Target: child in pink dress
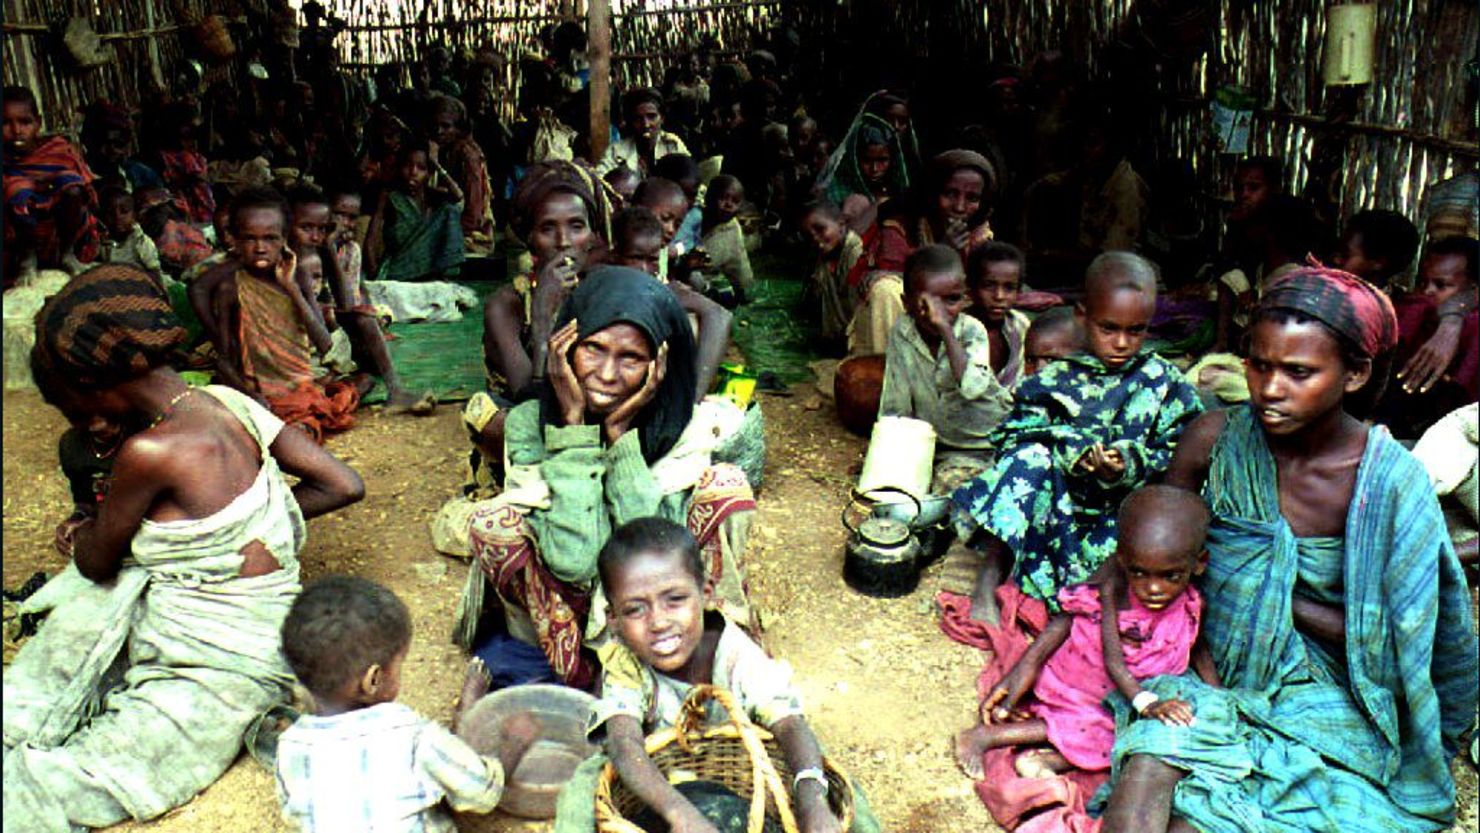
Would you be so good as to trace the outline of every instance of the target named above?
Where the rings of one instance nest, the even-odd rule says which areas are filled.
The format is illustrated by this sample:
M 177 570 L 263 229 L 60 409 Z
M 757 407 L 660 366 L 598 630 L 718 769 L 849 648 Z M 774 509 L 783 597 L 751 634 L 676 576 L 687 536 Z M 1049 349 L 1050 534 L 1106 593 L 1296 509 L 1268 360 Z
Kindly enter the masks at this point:
M 1115 735 L 1113 714 L 1101 703 L 1114 688 L 1123 694 L 1141 717 L 1158 719 L 1173 725 L 1190 725 L 1194 716 L 1188 703 L 1174 699 L 1162 700 L 1141 688 L 1138 679 L 1185 673 L 1190 663 L 1207 683 L 1219 684 L 1211 658 L 1198 638 L 1202 599 L 1190 580 L 1204 570 L 1207 558 L 1204 541 L 1210 515 L 1198 494 L 1160 484 L 1136 491 L 1122 503 L 1116 556 L 1099 572 L 1103 583 L 1070 586 L 1059 593 L 1062 614 L 1055 616 L 1010 672 L 990 691 L 981 708 L 982 723 L 957 736 L 957 757 L 964 771 L 980 779 L 983 751 L 997 747 L 1050 745 L 1052 749 L 1031 749 L 1016 760 L 1017 773 L 1025 777 L 1045 777 L 1071 769 L 1108 770 Z M 1103 598 L 1114 599 L 1116 617 L 1103 616 Z M 1031 691 L 1033 699 L 1019 707 L 1019 702 Z

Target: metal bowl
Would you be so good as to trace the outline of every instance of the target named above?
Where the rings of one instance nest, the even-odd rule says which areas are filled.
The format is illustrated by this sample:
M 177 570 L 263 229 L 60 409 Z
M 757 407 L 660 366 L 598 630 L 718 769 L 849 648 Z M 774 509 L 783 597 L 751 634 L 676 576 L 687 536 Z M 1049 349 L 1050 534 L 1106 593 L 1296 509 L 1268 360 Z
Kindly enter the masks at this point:
M 506 688 L 488 695 L 477 702 L 462 721 L 461 734 L 479 754 L 497 757 L 505 745 L 501 727 L 507 718 L 519 713 L 532 714 L 541 724 L 541 733 L 509 777 L 498 808 L 512 815 L 530 819 L 554 819 L 557 795 L 580 763 L 597 751 L 597 747 L 587 742 L 585 736 L 586 722 L 595 698 L 587 693 L 563 686 L 544 684 L 530 684 Z
M 901 521 L 916 530 L 937 525 L 949 517 L 951 500 L 949 495 L 927 496 L 918 501 L 919 508 L 917 513 L 915 502 L 902 495 L 887 495 L 875 499 L 872 506 L 872 516 Z

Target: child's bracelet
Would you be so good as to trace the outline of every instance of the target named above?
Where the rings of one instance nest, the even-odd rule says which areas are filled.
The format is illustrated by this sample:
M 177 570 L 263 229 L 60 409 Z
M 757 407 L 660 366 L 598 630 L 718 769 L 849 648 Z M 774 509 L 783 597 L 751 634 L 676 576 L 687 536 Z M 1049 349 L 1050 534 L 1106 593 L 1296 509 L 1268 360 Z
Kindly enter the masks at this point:
M 821 767 L 811 767 L 798 771 L 793 778 L 793 792 L 795 793 L 799 787 L 800 783 L 805 780 L 812 780 L 818 783 L 821 788 L 824 798 L 828 794 L 829 786 L 824 771 Z
M 1159 701 L 1158 695 L 1148 690 L 1142 690 L 1132 699 L 1131 704 L 1137 714 L 1143 714 L 1147 708 Z

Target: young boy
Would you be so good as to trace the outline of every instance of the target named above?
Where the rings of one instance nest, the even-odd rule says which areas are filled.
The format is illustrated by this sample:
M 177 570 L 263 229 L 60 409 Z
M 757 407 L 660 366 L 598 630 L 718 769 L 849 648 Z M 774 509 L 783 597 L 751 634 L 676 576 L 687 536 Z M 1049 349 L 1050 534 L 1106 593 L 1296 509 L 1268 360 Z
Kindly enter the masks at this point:
M 429 396 L 418 399 L 402 387 L 373 307 L 363 293 L 358 276 L 342 272 L 337 255 L 321 263 L 329 292 L 325 297 L 309 296 L 331 304 L 325 318 L 326 324 L 331 320 L 343 325 L 344 336 L 334 337 L 333 332 L 339 328 L 331 325 L 331 339 L 341 340 L 347 338 L 357 362 L 384 381 L 387 393 L 388 410 L 393 413 L 430 414 L 435 406 Z M 288 198 L 290 216 L 289 246 L 299 258 L 311 250 L 322 256 L 328 255 L 332 237 L 338 233 L 339 224 L 330 198 L 317 187 L 301 185 L 291 191 Z
M 663 130 L 662 97 L 656 89 L 641 88 L 628 91 L 621 99 L 621 112 L 625 135 L 622 139 L 609 145 L 596 168 L 599 175 L 605 175 L 616 167 L 628 167 L 645 176 L 659 159 L 674 153 L 688 154 L 687 147 L 679 137 Z
M 1038 373 L 1049 363 L 1066 357 L 1082 349 L 1082 336 L 1076 324 L 1073 306 L 1059 306 L 1045 311 L 1032 321 L 1024 338 L 1023 345 L 1024 356 L 1023 367 L 1023 376 L 1030 376 Z
M 636 268 L 657 278 L 663 245 L 664 236 L 662 223 L 650 209 L 642 206 L 635 206 L 618 211 L 612 218 L 613 245 L 608 258 L 610 263 Z
M 1012 411 L 988 438 L 999 454 L 993 468 L 955 492 L 960 533 L 987 556 L 972 602 L 972 619 L 996 624 L 995 591 L 1011 558 L 1013 579 L 1026 595 L 1043 601 L 1055 613 L 1059 589 L 1085 580 L 1113 553 L 1116 531 L 1115 507 L 1123 496 L 1166 470 L 1183 427 L 1203 409 L 1196 390 L 1171 363 L 1142 348 L 1155 305 L 1156 273 L 1149 261 L 1128 252 L 1107 252 L 1097 257 L 1087 270 L 1084 299 L 1075 307 L 1075 318 L 1085 335 L 1086 351 L 1048 365 L 1018 386 Z
M 664 245 L 659 268 L 659 278 L 665 281 L 687 279 L 692 269 L 688 262 L 678 260 L 689 251 L 677 242 L 677 233 L 689 211 L 690 202 L 680 185 L 670 180 L 659 177 L 649 177 L 640 184 L 633 195 L 632 205 L 648 208 L 657 216 L 662 225 L 664 236 Z
M 951 247 L 937 244 L 924 247 L 912 254 L 905 264 L 905 314 L 892 327 L 885 355 L 885 370 L 878 415 L 911 417 L 931 423 L 937 435 L 933 494 L 948 493 L 990 465 L 992 447 L 987 438 L 1011 407 L 1012 391 L 999 383 L 990 366 L 988 333 L 979 320 L 961 314 L 969 302 L 960 256 Z
M 971 304 L 965 311 L 984 325 L 988 336 L 991 368 L 1001 384 L 1010 390 L 1016 384 L 1022 366 L 1024 337 L 1030 325 L 1029 317 L 1014 308 L 1021 290 L 1025 259 L 1022 252 L 1011 244 L 991 241 L 972 250 L 967 263 L 967 284 Z
M 724 173 L 715 177 L 708 185 L 702 220 L 702 247 L 709 260 L 709 273 L 722 276 L 727 281 L 736 305 L 743 304 L 754 280 L 744 233 L 737 216 L 745 198 L 745 191 L 738 178 Z
M 81 263 L 90 263 L 96 258 L 99 239 L 98 223 L 90 211 L 93 200 L 91 185 L 95 177 L 75 147 L 62 136 L 41 137 L 39 111 L 35 95 L 26 87 L 8 86 L 3 89 L 3 123 L 0 128 L 5 146 L 3 172 L 4 214 L 4 285 L 8 288 L 24 274 L 32 274 L 39 268 L 59 268 L 69 254 Z
M 1417 229 L 1407 218 L 1397 212 L 1374 209 L 1360 212 L 1350 217 L 1331 260 L 1332 265 L 1364 279 L 1391 294 L 1391 280 L 1406 270 L 1417 253 L 1420 241 Z
M 675 182 L 683 192 L 689 207 L 683 216 L 674 235 L 671 245 L 677 255 L 699 248 L 701 241 L 705 195 L 706 189 L 702 187 L 700 170 L 693 157 L 686 153 L 672 153 L 660 159 L 653 167 L 651 176 Z
M 396 701 L 413 630 L 408 609 L 390 590 L 359 577 L 329 576 L 312 584 L 295 600 L 282 626 L 282 650 L 297 679 L 313 694 L 315 713 L 300 718 L 282 733 L 277 749 L 276 782 L 284 818 L 305 831 L 352 830 L 456 831 L 448 806 L 459 812 L 489 813 L 499 804 L 507 774 L 513 772 L 537 734 L 539 725 L 526 715 L 511 717 L 502 728 L 506 742 L 498 758 L 482 756 L 463 740 Z M 456 731 L 490 683 L 481 661 L 475 659 L 470 665 L 452 723 Z
M 134 198 L 120 181 L 105 181 L 97 186 L 99 216 L 104 233 L 101 240 L 98 255 L 94 263 L 121 263 L 140 267 L 158 280 L 162 280 L 161 260 L 155 244 L 136 220 Z M 92 264 L 82 264 L 71 252 L 63 256 L 69 270 L 77 274 Z
M 354 413 L 364 389 L 334 381 L 321 388 L 313 378 L 312 351 L 324 355 L 333 347 L 331 337 L 313 300 L 306 295 L 296 276 L 296 258 L 287 247 L 288 208 L 273 191 L 245 191 L 236 198 L 233 215 L 233 234 L 236 244 L 236 258 L 198 279 L 190 288 L 190 300 L 217 352 L 219 379 L 259 400 L 287 423 L 298 425 L 321 443 L 324 432 L 346 430 L 354 425 Z
M 855 307 L 855 297 L 847 283 L 847 276 L 862 255 L 862 241 L 858 234 L 847 227 L 841 209 L 831 202 L 819 201 L 805 207 L 800 217 L 801 225 L 817 252 L 818 260 L 812 275 L 809 291 L 816 300 L 815 305 L 820 321 L 819 334 L 824 344 L 834 348 L 833 352 L 844 352 Z
M 588 721 L 588 737 L 602 744 L 623 783 L 675 830 L 713 829 L 692 803 L 663 777 L 643 747 L 645 735 L 678 721 L 682 704 L 695 685 L 708 684 L 729 690 L 751 719 L 772 731 L 794 776 L 788 785 L 801 830 L 810 833 L 841 830 L 827 800 L 828 787 L 816 738 L 808 725 L 788 667 L 769 657 L 740 627 L 712 609 L 713 587 L 706 582 L 699 547 L 684 527 L 656 517 L 635 520 L 617 528 L 598 556 L 598 568 L 607 602 L 607 615 L 617 638 L 600 650 L 603 668 L 601 694 Z M 594 777 L 606 760 L 598 755 L 582 766 L 562 796 L 556 822 L 560 829 L 594 829 Z M 855 797 L 855 830 L 877 830 L 877 825 L 864 803 Z

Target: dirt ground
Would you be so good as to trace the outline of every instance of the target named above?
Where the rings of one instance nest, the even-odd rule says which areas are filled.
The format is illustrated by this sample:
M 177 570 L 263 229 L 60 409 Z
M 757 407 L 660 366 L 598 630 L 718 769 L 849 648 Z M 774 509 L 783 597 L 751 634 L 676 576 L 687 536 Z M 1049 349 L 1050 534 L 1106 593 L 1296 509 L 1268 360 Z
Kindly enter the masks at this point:
M 949 738 L 972 719 L 979 652 L 949 641 L 938 629 L 931 599 L 943 582 L 956 583 L 962 571 L 950 560 L 927 571 L 914 595 L 881 601 L 850 592 L 840 578 L 845 533 L 838 519 L 865 444 L 842 429 L 827 404 L 803 384 L 792 395 L 764 397 L 768 444 L 766 478 L 747 562 L 753 598 L 762 610 L 769 650 L 792 664 L 812 723 L 831 756 L 866 789 L 886 829 L 903 833 L 999 830 L 951 760 Z M 368 413 L 354 430 L 331 441 L 329 447 L 359 471 L 367 483 L 367 499 L 345 511 L 311 522 L 302 561 L 305 580 L 336 572 L 363 575 L 395 589 L 413 611 L 416 633 L 404 673 L 401 701 L 436 719 L 449 720 L 465 661 L 447 638 L 466 563 L 440 555 L 431 546 L 426 522 L 443 500 L 457 492 L 467 444 L 454 406 L 424 420 Z M 55 460 L 55 441 L 66 425 L 33 391 L 4 394 L 3 583 L 11 588 L 38 570 L 57 571 L 65 563 L 51 546 L 54 526 L 69 511 L 66 487 Z M 120 825 L 115 831 L 283 831 L 269 773 L 244 756 L 222 779 L 189 804 L 152 823 Z M 1454 831 L 1477 828 L 1475 769 L 1457 762 L 1462 816 Z M 465 831 L 542 831 L 549 825 L 495 817 L 460 819 Z

